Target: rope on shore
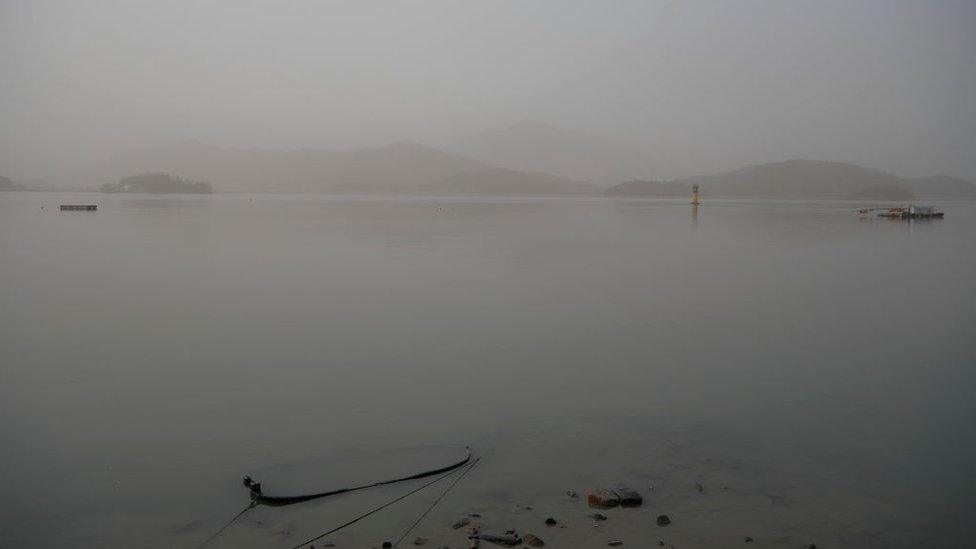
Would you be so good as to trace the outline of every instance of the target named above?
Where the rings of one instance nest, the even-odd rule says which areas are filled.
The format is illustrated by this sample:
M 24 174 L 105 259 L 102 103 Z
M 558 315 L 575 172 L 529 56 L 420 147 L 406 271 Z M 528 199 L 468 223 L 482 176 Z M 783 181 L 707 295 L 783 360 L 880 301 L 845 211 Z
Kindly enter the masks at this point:
M 218 530 L 208 538 L 196 547 L 196 549 L 201 549 L 210 543 L 240 518 L 248 511 L 256 506 L 258 504 L 252 501 L 245 508 L 232 518 Z
M 441 494 L 393 544 L 393 547 L 397 547 L 409 533 L 415 529 L 420 523 L 434 508 L 477 464 L 480 459 L 480 457 L 472 461 L 467 467 Z
M 386 508 L 450 476 L 456 473 L 461 469 L 453 468 L 440 476 L 389 501 L 366 512 L 347 522 L 309 539 L 292 547 L 291 549 L 300 549 L 305 546 L 326 536 L 337 532 Z

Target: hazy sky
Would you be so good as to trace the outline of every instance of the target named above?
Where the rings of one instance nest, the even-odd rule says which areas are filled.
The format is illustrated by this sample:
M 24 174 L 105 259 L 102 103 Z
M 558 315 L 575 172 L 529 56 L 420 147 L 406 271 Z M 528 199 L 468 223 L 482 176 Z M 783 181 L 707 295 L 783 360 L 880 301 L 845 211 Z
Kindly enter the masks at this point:
M 275 1 L 84 1 L 0 0 L 0 173 L 21 177 L 45 174 L 48 168 L 119 150 L 191 138 L 226 146 L 286 148 L 355 146 L 405 140 L 441 145 L 465 134 L 530 118 L 638 146 L 656 161 L 655 177 L 687 175 L 794 157 L 847 161 L 908 175 L 943 172 L 976 180 L 976 1 L 782 1 L 457 1 L 375 2 Z

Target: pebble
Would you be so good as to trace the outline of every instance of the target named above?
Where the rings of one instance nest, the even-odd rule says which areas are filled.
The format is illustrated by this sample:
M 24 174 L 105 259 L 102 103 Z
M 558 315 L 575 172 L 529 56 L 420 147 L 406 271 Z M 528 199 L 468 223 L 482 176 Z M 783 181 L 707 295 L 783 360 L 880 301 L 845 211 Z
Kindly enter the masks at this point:
M 698 492 L 700 493 L 704 492 L 704 488 L 702 484 L 698 483 L 696 483 L 695 487 Z
M 599 521 L 603 521 L 608 520 L 606 516 L 600 513 L 594 513 L 594 514 L 590 516 L 595 520 Z
M 384 541 L 382 544 L 383 549 L 391 549 L 392 547 L 392 543 L 388 541 Z
M 755 540 L 751 537 L 747 536 L 744 541 L 747 543 L 752 542 Z
M 572 499 L 577 499 L 578 497 L 578 493 L 573 490 L 568 490 L 566 493 L 567 496 Z
M 612 540 L 608 542 L 607 545 L 612 546 L 618 546 L 623 545 L 623 542 L 620 540 Z
M 452 528 L 456 530 L 468 525 L 471 521 L 467 518 L 462 518 L 462 519 L 458 521 L 453 524 Z
M 588 496 L 588 503 L 591 507 L 604 508 L 610 508 L 618 506 L 620 504 L 620 500 L 617 494 L 609 490 L 603 489 L 600 489 L 589 492 Z
M 556 519 L 552 518 L 554 517 L 550 517 L 546 519 L 545 520 L 545 524 L 548 526 L 555 526 L 557 523 Z
M 426 544 L 429 540 L 426 538 L 421 537 L 417 537 L 414 541 L 413 544 L 418 546 Z
M 637 492 L 620 483 L 615 490 L 615 491 L 619 498 L 620 505 L 624 507 L 637 507 L 642 505 L 642 496 Z
M 656 520 L 656 522 L 659 527 L 663 527 L 667 526 L 671 524 L 671 519 L 666 515 L 659 515 Z
M 527 545 L 533 547 L 542 547 L 546 544 L 543 540 L 532 534 L 526 534 L 523 538 L 523 542 Z

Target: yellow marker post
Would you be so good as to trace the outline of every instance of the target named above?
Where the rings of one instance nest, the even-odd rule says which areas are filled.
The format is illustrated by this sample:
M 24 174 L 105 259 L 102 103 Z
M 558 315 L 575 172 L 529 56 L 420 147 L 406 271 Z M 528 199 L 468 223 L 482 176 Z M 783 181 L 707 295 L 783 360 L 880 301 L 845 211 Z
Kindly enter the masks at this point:
M 695 184 L 693 188 L 691 200 L 691 204 L 696 206 L 700 204 L 700 200 L 699 185 Z

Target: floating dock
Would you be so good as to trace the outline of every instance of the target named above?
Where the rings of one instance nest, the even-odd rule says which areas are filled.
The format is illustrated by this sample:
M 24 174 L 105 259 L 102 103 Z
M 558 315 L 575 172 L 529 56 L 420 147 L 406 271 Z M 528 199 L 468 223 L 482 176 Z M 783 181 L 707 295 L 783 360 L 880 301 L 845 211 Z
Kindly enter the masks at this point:
M 877 208 L 867 208 L 859 209 L 858 213 L 863 216 L 872 212 L 878 212 L 876 217 L 899 219 L 942 219 L 944 216 L 944 212 L 938 211 L 934 207 L 926 206 L 917 206 L 911 205 L 907 207 Z
M 81 205 L 63 204 L 59 206 L 61 211 L 97 211 L 97 205 Z

